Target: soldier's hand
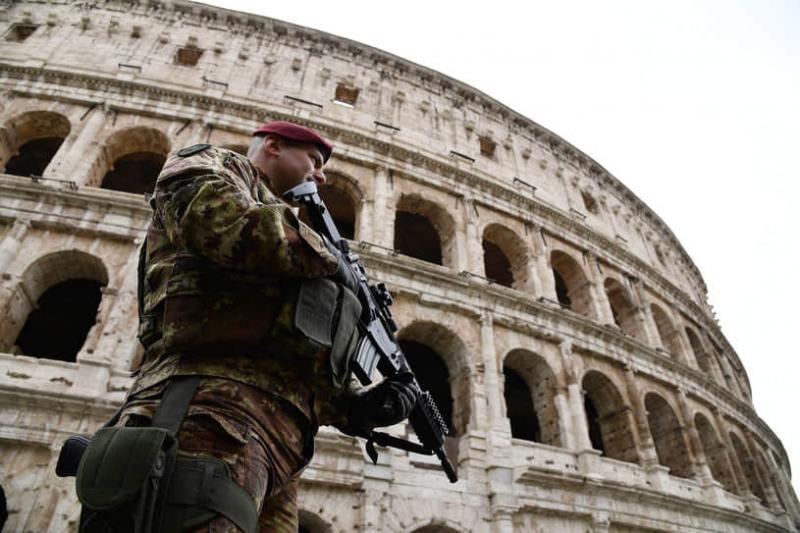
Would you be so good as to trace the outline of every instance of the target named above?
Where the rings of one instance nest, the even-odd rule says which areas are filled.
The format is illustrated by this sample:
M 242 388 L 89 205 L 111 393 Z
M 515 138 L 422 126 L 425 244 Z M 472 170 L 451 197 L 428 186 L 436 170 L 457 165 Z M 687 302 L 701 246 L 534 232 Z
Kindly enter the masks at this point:
M 328 243 L 328 247 L 331 252 L 338 260 L 338 268 L 336 272 L 330 276 L 330 279 L 343 285 L 357 295 L 358 293 L 359 284 L 356 276 L 345 257 L 339 249 Z
M 386 379 L 375 386 L 356 392 L 356 396 L 348 416 L 349 424 L 355 427 L 370 428 L 393 425 L 406 419 L 411 413 L 417 401 L 420 391 L 413 381 L 413 375 L 409 372 L 400 372 Z

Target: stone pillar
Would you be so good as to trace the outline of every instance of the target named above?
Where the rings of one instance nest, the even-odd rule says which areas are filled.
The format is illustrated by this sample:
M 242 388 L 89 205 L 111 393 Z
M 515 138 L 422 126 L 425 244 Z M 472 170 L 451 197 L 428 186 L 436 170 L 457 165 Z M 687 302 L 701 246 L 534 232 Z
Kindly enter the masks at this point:
M 478 231 L 479 222 L 474 201 L 471 199 L 465 199 L 464 204 L 464 219 L 466 228 L 466 239 L 467 271 L 485 277 L 484 253 L 482 243 L 482 237 Z
M 79 185 L 86 185 L 91 178 L 90 172 L 99 154 L 98 147 L 102 146 L 98 134 L 105 124 L 107 117 L 105 106 L 98 105 L 84 118 L 82 126 L 75 134 L 74 141 L 68 145 L 66 140 L 59 151 L 44 172 L 44 177 L 70 180 Z M 101 186 L 97 182 L 94 186 Z
M 698 333 L 698 335 L 702 348 L 704 354 L 709 364 L 711 370 L 711 374 L 710 378 L 718 384 L 725 387 L 725 380 L 718 362 L 715 351 L 704 333 Z
M 746 444 L 749 449 L 754 468 L 754 472 L 763 488 L 768 507 L 776 513 L 782 512 L 782 507 L 775 491 L 775 488 L 772 482 L 772 477 L 769 471 L 762 470 L 767 467 L 763 460 L 758 459 L 763 458 L 763 454 L 760 454 L 760 448 L 749 431 L 745 431 Z
M 569 424 L 565 424 L 567 430 L 571 430 L 570 437 L 566 440 L 572 445 L 570 449 L 576 451 L 591 450 L 592 446 L 589 437 L 588 425 L 585 412 L 583 393 L 574 368 L 572 349 L 572 343 L 568 340 L 564 340 L 559 343 L 559 350 L 565 371 L 566 391 L 566 404 Z
M 637 447 L 637 452 L 642 461 L 642 466 L 647 467 L 658 465 L 658 459 L 654 443 L 650 432 L 649 423 L 644 408 L 643 401 L 633 367 L 630 365 L 626 365 L 624 374 L 625 376 L 626 387 L 632 406 L 634 419 L 636 423 L 634 427 Z
M 641 330 L 645 333 L 646 341 L 651 347 L 657 347 L 662 346 L 661 340 L 653 317 L 649 306 L 645 298 L 644 293 L 643 285 L 640 279 L 632 279 L 632 296 L 635 301 L 637 318 L 641 325 Z
M 358 241 L 373 242 L 373 224 L 374 223 L 372 215 L 374 207 L 373 201 L 365 198 L 362 198 L 358 207 L 358 225 L 355 237 Z
M 469 223 L 466 217 L 454 217 L 456 220 L 453 238 L 455 239 L 455 250 L 453 256 L 453 263 L 452 268 L 458 272 L 470 270 L 470 252 L 469 239 L 467 234 Z M 463 214 L 467 212 L 465 207 L 466 200 L 462 197 L 459 203 Z
M 548 248 L 541 229 L 540 228 L 532 233 L 534 237 L 534 267 L 539 280 L 541 291 L 540 297 L 558 306 L 558 300 L 555 288 L 555 280 L 550 262 Z
M 616 326 L 609 299 L 604 289 L 603 282 L 603 278 L 597 258 L 594 254 L 588 253 L 587 256 L 588 261 L 587 270 L 587 275 L 589 282 L 589 289 L 591 293 L 596 316 L 601 323 L 609 325 Z
M 740 495 L 744 498 L 753 497 L 735 449 L 726 428 L 727 426 L 719 410 L 712 406 L 712 412 L 714 416 L 714 420 L 717 426 L 717 430 L 722 439 L 727 457 Z
M 737 398 L 742 398 L 742 393 L 738 385 L 735 375 L 731 366 L 724 354 L 719 354 L 718 359 L 721 366 L 726 385 Z
M 388 169 L 380 167 L 376 169 L 374 176 L 374 193 L 372 219 L 372 241 L 373 243 L 393 249 L 394 245 L 395 206 L 391 205 L 392 188 Z
M 30 221 L 22 219 L 16 219 L 10 231 L 0 242 L 0 273 L 6 273 L 11 263 L 20 251 L 21 244 L 30 228 Z
M 508 422 L 503 415 L 503 407 L 501 403 L 503 399 L 502 389 L 500 385 L 501 372 L 497 360 L 494 337 L 493 318 L 490 311 L 484 310 L 480 318 L 481 360 L 485 370 L 484 384 L 487 397 L 487 417 L 488 427 L 508 431 L 510 427 Z
M 693 420 L 692 414 L 685 391 L 679 388 L 676 394 L 679 407 L 679 419 L 682 427 L 685 428 L 684 432 L 688 439 L 690 446 L 689 448 L 693 466 L 694 475 L 697 481 L 703 484 L 707 484 L 713 481 L 713 477 L 711 473 L 700 437 Z
M 689 355 L 691 350 L 690 349 L 688 340 L 684 331 L 683 332 L 679 326 L 674 326 L 674 330 L 670 334 L 668 340 L 670 346 L 664 348 L 668 348 L 669 353 L 678 361 L 688 366 L 697 366 L 693 357 Z

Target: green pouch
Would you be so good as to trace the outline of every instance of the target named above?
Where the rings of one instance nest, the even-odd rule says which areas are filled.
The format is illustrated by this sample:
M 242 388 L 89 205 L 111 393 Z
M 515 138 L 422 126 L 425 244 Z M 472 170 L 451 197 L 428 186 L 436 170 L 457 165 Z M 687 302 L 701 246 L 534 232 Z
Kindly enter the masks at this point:
M 335 331 L 330 356 L 330 361 L 333 383 L 336 388 L 341 388 L 348 379 L 350 368 L 350 363 L 361 336 L 358 327 L 358 322 L 360 318 L 362 307 L 356 296 L 349 289 L 341 288 L 337 311 Z
M 156 427 L 106 427 L 96 433 L 81 459 L 76 478 L 76 490 L 78 498 L 84 507 L 81 522 L 81 532 L 106 531 L 150 531 L 158 521 L 158 489 L 162 480 L 168 481 L 177 453 L 177 443 L 168 430 Z

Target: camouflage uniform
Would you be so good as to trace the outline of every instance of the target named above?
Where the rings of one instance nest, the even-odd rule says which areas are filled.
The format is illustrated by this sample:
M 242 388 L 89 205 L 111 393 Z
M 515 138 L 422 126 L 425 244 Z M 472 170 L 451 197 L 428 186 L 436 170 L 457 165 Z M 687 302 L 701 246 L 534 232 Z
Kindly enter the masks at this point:
M 298 220 L 289 206 L 269 190 L 247 158 L 228 150 L 211 147 L 189 156 L 169 158 L 159 177 L 151 204 L 154 214 L 147 236 L 143 317 L 139 333 L 147 350 L 119 423 L 138 426 L 151 417 L 170 376 L 204 375 L 179 434 L 180 449 L 187 453 L 215 455 L 229 463 L 234 481 L 249 491 L 260 510 L 260 531 L 297 531 L 296 480 L 313 453 L 313 438 L 320 424 L 343 424 L 350 395 L 333 386 L 327 350 L 298 334 L 292 325 L 298 287 L 302 279 L 329 276 L 339 265 L 318 234 Z M 232 531 L 236 528 L 222 517 L 197 531 Z

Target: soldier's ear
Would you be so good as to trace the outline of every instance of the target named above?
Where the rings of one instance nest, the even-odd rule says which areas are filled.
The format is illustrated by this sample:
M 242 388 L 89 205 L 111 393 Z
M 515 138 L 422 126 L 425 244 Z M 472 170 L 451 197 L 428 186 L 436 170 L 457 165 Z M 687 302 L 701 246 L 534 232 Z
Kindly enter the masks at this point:
M 280 153 L 282 147 L 282 143 L 280 138 L 276 136 L 272 135 L 267 135 L 264 140 L 262 147 L 266 155 L 273 157 L 277 157 Z

